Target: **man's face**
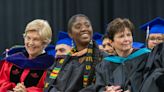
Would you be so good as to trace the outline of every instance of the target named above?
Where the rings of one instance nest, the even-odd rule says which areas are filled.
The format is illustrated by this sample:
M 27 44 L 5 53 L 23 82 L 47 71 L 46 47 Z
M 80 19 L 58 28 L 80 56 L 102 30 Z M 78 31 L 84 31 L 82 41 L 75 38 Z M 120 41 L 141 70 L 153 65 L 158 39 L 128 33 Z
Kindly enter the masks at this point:
M 71 46 L 64 44 L 58 44 L 60 45 L 56 45 L 55 49 L 56 53 L 56 56 L 61 55 L 65 55 L 71 51 Z

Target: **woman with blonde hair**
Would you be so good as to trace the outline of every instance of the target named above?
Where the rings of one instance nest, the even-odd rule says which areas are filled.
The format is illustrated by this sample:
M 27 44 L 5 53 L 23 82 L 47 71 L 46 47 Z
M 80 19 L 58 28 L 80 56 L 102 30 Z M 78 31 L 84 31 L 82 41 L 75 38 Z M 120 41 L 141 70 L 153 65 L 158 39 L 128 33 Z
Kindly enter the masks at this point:
M 24 44 L 26 51 L 24 52 L 19 52 L 10 56 L 6 58 L 2 61 L 3 63 L 2 67 L 0 71 L 0 92 L 9 92 L 7 91 L 16 92 L 43 92 L 44 83 L 44 79 L 45 80 L 48 67 L 49 67 L 53 64 L 54 58 L 46 53 L 45 50 L 44 50 L 51 41 L 52 33 L 51 27 L 49 25 L 47 21 L 40 19 L 36 19 L 27 24 L 25 31 L 24 35 L 23 33 L 24 39 Z

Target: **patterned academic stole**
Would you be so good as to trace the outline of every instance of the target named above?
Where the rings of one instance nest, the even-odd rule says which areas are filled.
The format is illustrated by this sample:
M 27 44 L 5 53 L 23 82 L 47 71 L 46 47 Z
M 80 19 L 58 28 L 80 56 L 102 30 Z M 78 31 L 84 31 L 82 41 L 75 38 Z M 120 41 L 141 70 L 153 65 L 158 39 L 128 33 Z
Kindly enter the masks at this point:
M 49 77 L 51 79 L 55 80 L 57 77 L 62 67 L 63 62 L 64 64 L 64 59 L 60 59 L 59 62 L 59 66 L 55 67 L 54 68 L 51 73 Z M 47 82 L 47 84 L 46 82 L 44 88 L 47 88 L 48 87 L 50 83 Z M 50 82 L 52 82 L 51 80 Z
M 50 74 L 49 78 L 52 80 L 50 82 L 46 82 L 44 88 L 48 88 L 49 84 L 51 84 L 53 81 L 54 80 L 56 79 L 61 69 L 64 62 L 64 58 L 63 58 L 58 61 L 59 63 L 59 65 L 55 67 L 54 68 Z
M 85 67 L 83 78 L 83 87 L 87 87 L 89 82 L 89 75 L 91 71 L 92 65 L 91 67 L 91 63 L 93 63 L 92 52 L 93 54 L 93 50 L 92 47 L 91 49 L 92 45 L 88 47 L 88 51 L 87 52 L 85 64 L 86 64 Z
M 92 46 L 93 48 L 93 41 L 90 41 L 87 51 L 85 62 L 84 61 L 85 65 L 83 77 L 83 87 L 87 87 L 89 83 L 89 76 L 92 68 L 91 64 L 93 63 L 93 58 L 92 57 L 93 51 Z M 73 48 L 69 54 L 70 56 L 77 52 L 77 49 L 75 48 Z
M 54 79 L 56 79 L 61 69 L 62 65 L 64 61 L 64 59 L 60 59 L 59 62 L 60 65 L 54 68 L 51 73 L 49 77 L 49 78 Z

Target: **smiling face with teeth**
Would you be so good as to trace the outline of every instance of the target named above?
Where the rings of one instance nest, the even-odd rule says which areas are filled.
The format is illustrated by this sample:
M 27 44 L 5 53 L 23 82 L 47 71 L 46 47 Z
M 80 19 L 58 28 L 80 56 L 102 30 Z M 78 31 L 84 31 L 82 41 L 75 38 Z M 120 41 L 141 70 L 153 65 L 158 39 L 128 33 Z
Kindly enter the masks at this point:
M 42 41 L 40 36 L 38 32 L 36 31 L 28 31 L 24 39 L 24 42 L 27 53 L 28 51 L 29 57 L 30 58 L 34 58 L 42 53 L 44 49 L 45 45 L 43 41 Z
M 30 59 L 32 59 L 36 57 L 44 52 L 44 50 L 49 43 L 51 42 L 52 32 L 51 28 L 47 21 L 45 20 L 39 19 L 35 19 L 37 20 L 34 20 L 28 23 L 25 30 L 25 33 L 23 34 L 24 38 L 24 42 L 26 50 L 29 56 L 27 57 Z
M 80 46 L 83 47 L 81 46 L 86 47 L 88 45 L 92 38 L 93 32 L 93 30 L 90 22 L 89 19 L 85 18 L 87 17 L 79 16 L 78 18 L 77 16 L 75 20 L 73 24 L 72 22 L 72 26 L 70 31 L 69 32 L 69 36 L 73 39 L 76 44 L 77 48 Z

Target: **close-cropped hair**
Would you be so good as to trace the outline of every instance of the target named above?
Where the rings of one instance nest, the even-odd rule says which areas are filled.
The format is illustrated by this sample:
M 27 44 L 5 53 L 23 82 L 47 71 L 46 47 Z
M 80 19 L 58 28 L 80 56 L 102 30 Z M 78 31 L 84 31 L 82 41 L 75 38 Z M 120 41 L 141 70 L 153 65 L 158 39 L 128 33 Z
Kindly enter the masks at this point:
M 109 38 L 110 39 L 113 41 L 113 39 L 116 33 L 122 32 L 126 29 L 124 28 L 128 28 L 131 32 L 133 36 L 134 29 L 134 25 L 129 19 L 125 18 L 121 19 L 123 18 L 117 18 L 115 19 L 108 24 L 106 31 L 107 35 Z
M 29 31 L 37 31 L 39 34 L 41 38 L 41 40 L 46 44 L 44 45 L 48 45 L 51 41 L 52 36 L 52 32 L 51 28 L 49 24 L 46 20 L 41 19 L 38 19 L 34 20 L 28 23 L 25 29 L 25 33 L 23 35 L 25 38 L 27 34 Z
M 87 19 L 91 25 L 91 22 L 87 16 L 83 14 L 77 14 L 73 16 L 69 19 L 68 24 L 68 28 L 67 28 L 69 33 L 71 33 L 73 24 L 75 23 L 77 18 L 79 17 L 83 17 Z

